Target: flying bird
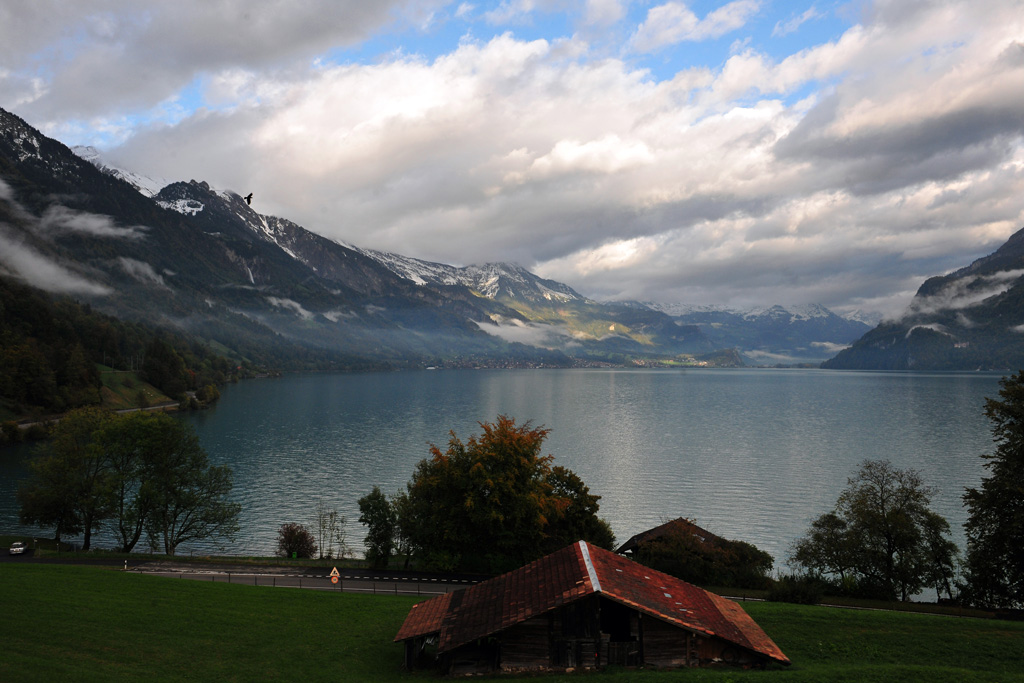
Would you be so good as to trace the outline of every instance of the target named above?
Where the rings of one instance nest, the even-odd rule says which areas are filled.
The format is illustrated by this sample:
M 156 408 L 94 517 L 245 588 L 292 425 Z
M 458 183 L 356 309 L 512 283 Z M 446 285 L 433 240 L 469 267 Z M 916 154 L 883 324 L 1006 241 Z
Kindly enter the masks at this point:
M 244 198 L 247 203 L 247 205 L 251 205 L 251 201 L 253 196 L 253 193 L 249 193 L 248 195 L 244 197 Z

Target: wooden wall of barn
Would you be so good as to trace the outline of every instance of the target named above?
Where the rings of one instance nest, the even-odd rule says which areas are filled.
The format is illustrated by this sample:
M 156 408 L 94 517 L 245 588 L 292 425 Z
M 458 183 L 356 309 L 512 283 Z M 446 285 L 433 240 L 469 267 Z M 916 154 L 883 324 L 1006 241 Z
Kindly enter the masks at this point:
M 550 620 L 547 614 L 524 621 L 500 633 L 500 665 L 503 670 L 541 669 L 549 667 L 551 663 L 550 642 Z
M 645 616 L 641 619 L 643 658 L 643 663 L 659 667 L 682 667 L 697 666 L 699 643 L 707 639 L 699 637 L 685 630 L 656 618 Z

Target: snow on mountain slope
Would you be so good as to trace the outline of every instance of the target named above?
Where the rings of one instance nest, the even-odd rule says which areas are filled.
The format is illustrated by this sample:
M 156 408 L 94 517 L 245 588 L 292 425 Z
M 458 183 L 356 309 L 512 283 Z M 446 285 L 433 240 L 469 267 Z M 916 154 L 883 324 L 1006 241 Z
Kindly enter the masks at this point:
M 374 259 L 397 274 L 418 284 L 463 285 L 490 299 L 510 298 L 531 301 L 544 300 L 552 302 L 581 301 L 587 300 L 565 284 L 540 278 L 521 266 L 509 263 L 491 263 L 461 267 L 431 262 L 387 252 L 355 248 L 360 252 Z
M 873 327 L 879 320 L 881 316 L 859 310 L 844 314 L 840 314 L 819 304 L 794 305 L 786 306 L 777 305 L 742 308 L 714 305 L 701 305 L 681 303 L 669 303 L 644 301 L 640 303 L 650 309 L 662 312 L 674 317 L 683 317 L 695 314 L 722 314 L 736 316 L 749 321 L 774 319 L 780 321 L 788 318 L 790 322 L 810 320 L 835 316 L 853 322 L 860 322 Z
M 79 157 L 91 163 L 101 171 L 125 181 L 145 196 L 154 197 L 168 182 L 162 179 L 156 179 L 129 171 L 115 166 L 106 161 L 98 150 L 90 146 L 75 146 L 70 149 Z M 176 207 L 164 207 L 180 211 L 180 212 L 187 213 Z

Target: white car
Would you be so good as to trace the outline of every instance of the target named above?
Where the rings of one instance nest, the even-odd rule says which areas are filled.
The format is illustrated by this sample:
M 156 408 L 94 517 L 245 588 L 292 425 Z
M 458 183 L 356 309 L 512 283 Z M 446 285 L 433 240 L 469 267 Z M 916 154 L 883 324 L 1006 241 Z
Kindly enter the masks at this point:
M 23 554 L 26 548 L 23 542 L 14 542 L 9 549 L 9 554 L 13 555 L 16 554 Z

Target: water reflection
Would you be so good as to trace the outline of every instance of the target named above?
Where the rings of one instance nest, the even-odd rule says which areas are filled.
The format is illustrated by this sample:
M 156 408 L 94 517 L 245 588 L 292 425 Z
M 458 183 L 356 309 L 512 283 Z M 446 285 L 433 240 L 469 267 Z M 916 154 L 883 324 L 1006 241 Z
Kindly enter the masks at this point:
M 545 451 L 579 474 L 601 500 L 601 512 L 621 540 L 672 517 L 687 516 L 722 536 L 751 542 L 783 561 L 789 544 L 805 530 L 810 520 L 830 508 L 860 460 L 886 457 L 898 466 L 917 468 L 939 491 L 933 506 L 950 521 L 959 543 L 965 514 L 960 499 L 964 486 L 976 485 L 983 471 L 978 455 L 991 449 L 990 427 L 982 411 L 985 397 L 998 393 L 998 375 L 925 375 L 787 370 L 686 371 L 614 370 L 450 371 L 297 376 L 247 382 L 226 388 L 216 409 L 188 416 L 213 462 L 233 467 L 236 499 L 243 504 L 242 532 L 232 552 L 271 553 L 281 522 L 310 522 L 318 498 L 346 515 L 349 544 L 360 550 L 362 534 L 356 501 L 376 484 L 389 493 L 403 488 L 418 461 L 428 455 L 428 442 L 444 446 L 452 429 L 464 440 L 479 431 L 478 424 L 504 414 L 551 429 Z M 0 519 L 4 528 L 17 527 L 16 485 L 24 475 L 25 450 L 0 451 Z

